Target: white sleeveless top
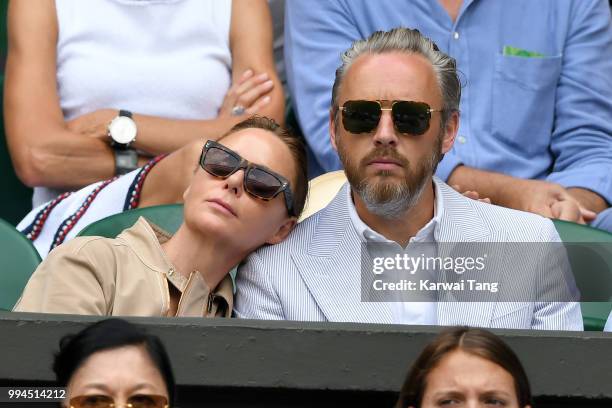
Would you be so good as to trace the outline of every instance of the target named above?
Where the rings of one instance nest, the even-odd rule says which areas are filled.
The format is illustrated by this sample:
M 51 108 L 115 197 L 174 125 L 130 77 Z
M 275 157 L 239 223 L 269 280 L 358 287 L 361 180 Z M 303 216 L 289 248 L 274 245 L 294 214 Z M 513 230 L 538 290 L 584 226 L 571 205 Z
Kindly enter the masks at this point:
M 216 117 L 226 92 L 231 84 L 231 56 L 229 42 L 232 0 L 55 0 L 59 31 L 57 47 L 57 78 L 60 103 L 66 121 L 102 108 L 123 109 L 137 113 L 176 119 L 211 119 Z M 36 206 L 53 198 L 61 192 L 37 186 L 32 203 Z

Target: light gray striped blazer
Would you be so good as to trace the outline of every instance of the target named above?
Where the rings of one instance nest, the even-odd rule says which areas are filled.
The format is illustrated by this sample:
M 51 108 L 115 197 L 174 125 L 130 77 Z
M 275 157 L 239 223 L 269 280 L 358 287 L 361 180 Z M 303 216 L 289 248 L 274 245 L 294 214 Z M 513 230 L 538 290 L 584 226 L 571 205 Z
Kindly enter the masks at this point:
M 276 245 L 263 247 L 251 254 L 239 269 L 237 277 L 237 289 L 234 312 L 240 318 L 377 323 L 393 323 L 390 303 L 361 301 L 361 241 L 349 218 L 348 207 L 348 187 L 346 183 L 329 205 L 299 224 L 285 241 Z M 560 242 L 552 221 L 539 216 L 483 203 L 464 197 L 439 180 L 435 179 L 443 196 L 444 212 L 435 232 L 436 242 Z M 437 307 L 437 321 L 441 326 L 466 325 L 479 327 L 564 330 L 583 330 L 583 325 L 579 303 L 542 301 L 496 302 L 494 296 L 490 302 L 438 302 Z M 520 272 L 513 263 L 497 267 L 495 279 L 513 283 Z M 560 273 L 555 270 L 555 263 L 548 259 L 541 263 L 545 277 Z M 572 276 L 569 285 L 576 289 Z

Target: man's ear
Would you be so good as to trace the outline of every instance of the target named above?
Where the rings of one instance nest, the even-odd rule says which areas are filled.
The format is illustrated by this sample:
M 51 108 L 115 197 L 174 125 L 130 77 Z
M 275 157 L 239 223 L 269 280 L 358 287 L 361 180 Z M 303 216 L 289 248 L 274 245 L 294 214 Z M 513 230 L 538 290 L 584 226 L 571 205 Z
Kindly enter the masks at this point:
M 442 149 L 441 153 L 444 154 L 451 150 L 456 138 L 459 126 L 459 111 L 454 111 L 448 119 L 444 131 L 444 136 L 442 144 Z
M 279 228 L 272 237 L 267 240 L 266 243 L 271 244 L 277 244 L 281 242 L 286 239 L 289 234 L 297 223 L 297 219 L 295 217 L 291 217 L 286 220 Z
M 334 108 L 332 107 L 329 112 L 329 123 L 330 141 L 333 148 L 337 151 L 336 140 L 335 141 L 336 135 L 336 129 L 334 117 Z

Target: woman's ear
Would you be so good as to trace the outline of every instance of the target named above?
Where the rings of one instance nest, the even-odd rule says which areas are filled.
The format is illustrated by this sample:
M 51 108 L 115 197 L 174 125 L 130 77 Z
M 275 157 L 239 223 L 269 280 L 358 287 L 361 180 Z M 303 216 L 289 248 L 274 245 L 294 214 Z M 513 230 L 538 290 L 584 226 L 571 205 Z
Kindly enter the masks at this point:
M 271 244 L 276 244 L 282 242 L 289 234 L 297 223 L 297 217 L 291 217 L 284 222 L 275 233 L 272 237 L 267 240 L 266 243 Z
M 184 191 L 182 196 L 183 198 L 183 202 L 185 202 L 190 190 L 191 184 L 184 190 L 186 191 Z

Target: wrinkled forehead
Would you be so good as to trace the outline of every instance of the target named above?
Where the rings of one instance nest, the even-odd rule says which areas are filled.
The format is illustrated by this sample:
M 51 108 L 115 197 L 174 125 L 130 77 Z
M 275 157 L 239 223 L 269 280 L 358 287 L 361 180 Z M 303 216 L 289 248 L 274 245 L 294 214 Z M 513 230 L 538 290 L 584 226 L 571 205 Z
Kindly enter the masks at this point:
M 267 130 L 256 128 L 248 128 L 237 131 L 219 139 L 219 143 L 235 152 L 245 159 L 253 163 L 267 168 L 283 176 L 293 184 L 295 181 L 294 160 L 288 146 L 275 134 Z

